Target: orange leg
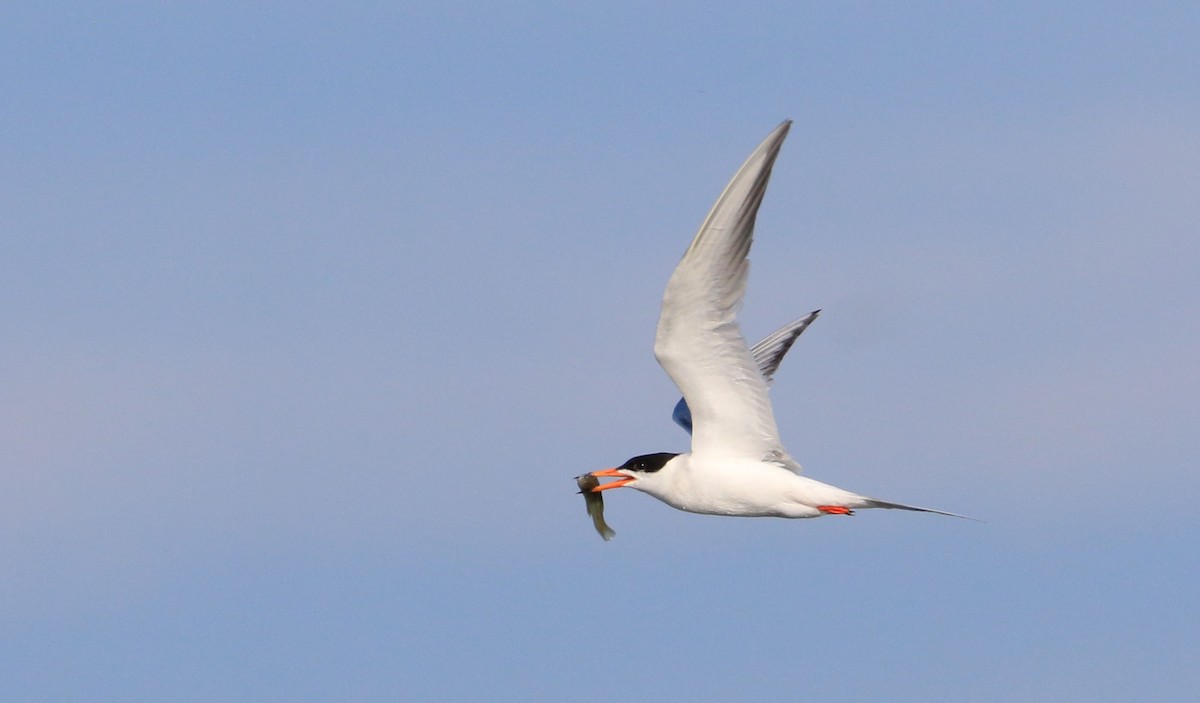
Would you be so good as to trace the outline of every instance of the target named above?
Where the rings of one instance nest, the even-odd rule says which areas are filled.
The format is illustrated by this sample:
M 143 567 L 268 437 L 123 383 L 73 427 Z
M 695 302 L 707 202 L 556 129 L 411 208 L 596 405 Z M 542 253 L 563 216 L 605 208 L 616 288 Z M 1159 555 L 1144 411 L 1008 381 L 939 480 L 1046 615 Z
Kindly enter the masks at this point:
M 840 506 L 817 506 L 818 510 L 827 514 L 831 514 L 852 515 L 854 514 L 852 510 L 848 508 Z

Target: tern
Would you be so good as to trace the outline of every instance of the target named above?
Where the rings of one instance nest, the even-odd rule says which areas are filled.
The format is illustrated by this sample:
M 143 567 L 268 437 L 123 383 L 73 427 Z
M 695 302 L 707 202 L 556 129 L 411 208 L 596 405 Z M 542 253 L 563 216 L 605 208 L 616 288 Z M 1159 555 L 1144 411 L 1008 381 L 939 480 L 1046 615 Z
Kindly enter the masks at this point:
M 751 517 L 811 518 L 827 515 L 852 515 L 856 509 L 883 508 L 965 516 L 868 497 L 803 476 L 800 465 L 782 446 L 767 390 L 774 368 L 761 362 L 771 354 L 755 356 L 742 335 L 736 317 L 745 293 L 755 221 L 779 150 L 790 128 L 791 120 L 783 122 L 754 150 L 720 195 L 670 278 L 664 294 L 654 347 L 656 359 L 684 395 L 674 412 L 675 420 L 692 434 L 690 453 L 660 452 L 635 456 L 618 467 L 592 472 L 591 476 L 617 479 L 594 487 L 593 493 L 626 486 L 648 494 L 677 509 L 700 514 Z M 779 334 L 775 367 L 815 312 L 756 345 L 758 350 Z

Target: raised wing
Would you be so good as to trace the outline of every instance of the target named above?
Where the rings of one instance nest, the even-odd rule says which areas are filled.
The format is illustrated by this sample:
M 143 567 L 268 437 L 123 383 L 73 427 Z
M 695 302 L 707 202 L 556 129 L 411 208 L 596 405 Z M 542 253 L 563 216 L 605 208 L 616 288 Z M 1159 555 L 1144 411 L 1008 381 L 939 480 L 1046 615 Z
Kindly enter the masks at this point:
M 656 358 L 681 391 L 693 417 L 692 452 L 760 459 L 772 455 L 785 464 L 788 456 L 781 446 L 767 391 L 767 384 L 739 329 L 735 316 L 743 300 L 749 267 L 748 256 L 756 217 L 777 155 L 790 127 L 790 120 L 780 125 L 756 148 L 721 194 L 667 284 L 657 330 L 655 348 Z
M 817 310 L 780 328 L 757 343 L 750 350 L 759 371 L 768 386 L 772 383 L 774 375 L 783 359 L 798 337 L 819 314 L 821 310 Z M 692 415 L 685 399 L 680 398 L 672 411 L 672 419 L 690 434 L 692 433 Z
M 785 325 L 761 340 L 751 348 L 751 353 L 764 379 L 769 386 L 773 381 L 774 375 L 783 359 L 796 340 L 813 321 L 818 317 L 820 310 L 816 310 L 801 318 Z

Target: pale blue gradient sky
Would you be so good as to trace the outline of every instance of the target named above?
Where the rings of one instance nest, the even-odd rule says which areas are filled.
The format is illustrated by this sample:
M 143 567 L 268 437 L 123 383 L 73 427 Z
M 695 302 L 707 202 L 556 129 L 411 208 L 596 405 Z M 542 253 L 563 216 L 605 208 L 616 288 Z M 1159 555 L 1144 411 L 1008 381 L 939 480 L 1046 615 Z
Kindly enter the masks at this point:
M 847 699 L 993 701 L 1189 700 L 1197 688 L 1200 410 L 1200 10 L 1185 3 L 780 3 L 770 4 L 521 3 L 481 10 L 473 4 L 236 3 L 186 9 L 149 3 L 80 3 L 0 11 L 0 700 L 11 701 L 418 701 Z M 714 197 L 754 144 L 785 117 L 795 119 L 761 215 L 743 327 L 754 338 L 816 307 L 825 311 L 784 362 L 773 392 L 784 441 L 812 476 L 865 493 L 979 516 L 986 524 L 884 511 L 815 521 L 736 520 L 684 515 L 632 491 L 609 496 L 614 543 L 595 536 L 570 478 L 647 451 L 685 450 L 686 438 L 668 419 L 676 394 L 650 353 L 661 288 Z

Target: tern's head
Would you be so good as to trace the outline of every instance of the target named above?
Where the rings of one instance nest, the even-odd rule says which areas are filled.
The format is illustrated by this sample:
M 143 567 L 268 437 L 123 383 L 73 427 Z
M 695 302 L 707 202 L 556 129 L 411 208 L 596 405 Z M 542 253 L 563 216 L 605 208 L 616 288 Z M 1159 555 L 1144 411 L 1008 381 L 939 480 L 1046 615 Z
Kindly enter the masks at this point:
M 665 452 L 635 456 L 618 467 L 592 472 L 593 477 L 614 477 L 620 480 L 596 486 L 591 492 L 597 492 L 609 489 L 627 486 L 643 490 L 660 478 L 659 472 L 678 454 Z

